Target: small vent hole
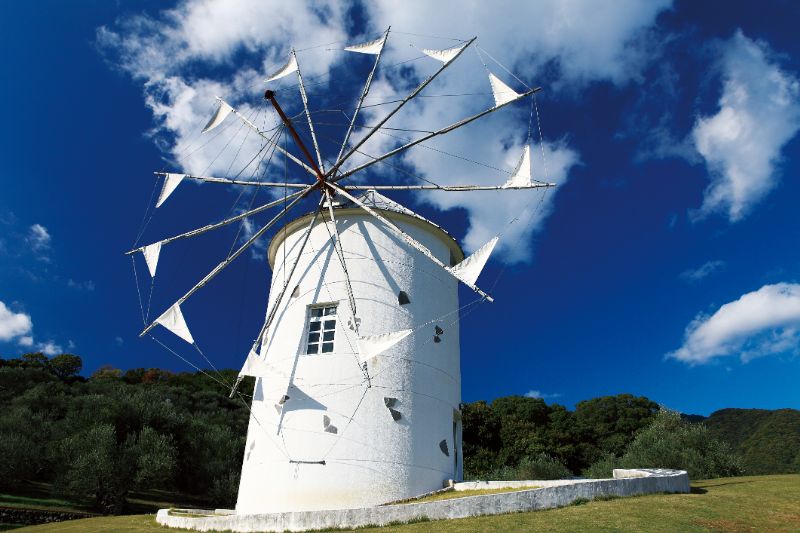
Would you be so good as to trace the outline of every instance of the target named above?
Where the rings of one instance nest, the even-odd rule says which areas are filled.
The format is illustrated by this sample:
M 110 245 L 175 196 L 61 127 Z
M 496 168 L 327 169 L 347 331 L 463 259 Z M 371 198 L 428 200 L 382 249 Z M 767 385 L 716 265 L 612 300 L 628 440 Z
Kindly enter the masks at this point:
M 405 305 L 410 304 L 410 300 L 408 294 L 404 291 L 400 291 L 398 295 L 398 299 L 399 305 Z

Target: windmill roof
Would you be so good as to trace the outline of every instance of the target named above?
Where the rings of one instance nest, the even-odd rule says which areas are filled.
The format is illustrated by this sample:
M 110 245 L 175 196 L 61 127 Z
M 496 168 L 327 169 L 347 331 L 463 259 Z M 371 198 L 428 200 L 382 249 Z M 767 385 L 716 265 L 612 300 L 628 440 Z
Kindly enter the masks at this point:
M 460 246 L 452 235 L 439 225 L 418 214 L 395 201 L 381 194 L 375 190 L 369 189 L 357 198 L 368 207 L 387 213 L 395 213 L 432 227 L 450 242 L 450 247 L 457 262 L 463 260 L 464 253 Z M 268 253 L 269 266 L 274 266 L 275 253 L 279 244 L 288 232 L 292 232 L 304 220 L 314 215 L 313 210 L 285 224 L 288 231 L 279 231 L 269 244 Z M 333 206 L 335 210 L 351 209 L 363 212 L 359 206 L 350 200 L 344 199 L 342 201 L 334 200 Z

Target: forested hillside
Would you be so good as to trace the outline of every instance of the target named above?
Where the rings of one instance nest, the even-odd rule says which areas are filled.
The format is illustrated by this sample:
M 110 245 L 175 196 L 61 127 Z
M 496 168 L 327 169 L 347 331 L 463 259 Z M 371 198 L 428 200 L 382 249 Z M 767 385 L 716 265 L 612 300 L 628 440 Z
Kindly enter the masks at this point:
M 239 387 L 245 398 L 228 399 L 226 385 L 235 379 L 236 371 L 216 373 L 174 373 L 162 370 L 101 368 L 88 378 L 80 376 L 81 358 L 67 353 L 51 358 L 36 353 L 0 361 L 0 490 L 12 494 L 31 481 L 52 487 L 53 493 L 110 514 L 125 512 L 131 492 L 146 489 L 160 489 L 194 496 L 198 503 L 211 507 L 229 507 L 234 504 L 245 441 L 252 380 Z M 687 469 L 693 477 L 703 477 L 800 471 L 800 412 L 793 410 L 768 411 L 729 409 L 716 412 L 703 423 L 691 422 L 663 410 L 650 399 L 623 394 L 578 402 L 574 411 L 539 399 L 512 396 L 462 405 L 465 478 L 542 479 L 577 475 L 608 476 L 612 467 L 631 465 L 642 467 L 660 466 Z M 745 459 L 729 451 L 731 446 Z
M 761 474 L 800 472 L 800 411 L 792 409 L 769 410 L 728 408 L 716 411 L 703 421 L 712 434 L 730 443 L 734 450 L 742 456 L 743 464 L 746 471 Z

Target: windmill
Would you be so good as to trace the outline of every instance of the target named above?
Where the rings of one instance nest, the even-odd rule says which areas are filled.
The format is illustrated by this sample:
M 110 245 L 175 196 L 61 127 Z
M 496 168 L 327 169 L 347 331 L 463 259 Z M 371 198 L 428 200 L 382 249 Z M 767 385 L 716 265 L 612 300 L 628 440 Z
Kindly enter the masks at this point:
M 266 314 L 230 395 L 241 398 L 238 387 L 245 375 L 256 378 L 248 430 L 237 507 L 239 514 L 364 507 L 410 497 L 441 488 L 444 481 L 462 477 L 460 400 L 459 283 L 478 294 L 477 302 L 493 300 L 476 282 L 499 238 L 494 237 L 468 257 L 448 231 L 383 195 L 382 191 L 509 191 L 553 187 L 531 179 L 530 135 L 511 177 L 496 185 L 364 184 L 347 179 L 429 140 L 451 132 L 532 95 L 540 89 L 536 87 L 518 93 L 489 71 L 488 75 L 494 105 L 454 123 L 428 132 L 356 165 L 354 155 L 365 156 L 362 147 L 476 41 L 475 37 L 445 49 L 423 49 L 424 58 L 439 62 L 437 70 L 414 88 L 354 142 L 353 135 L 391 32 L 388 28 L 377 40 L 346 47 L 345 51 L 375 56 L 335 159 L 323 158 L 296 52 L 292 48 L 288 62 L 265 80 L 270 84 L 294 73 L 304 111 L 293 117 L 286 114 L 273 89 L 263 95 L 295 142 L 291 150 L 222 98 L 203 132 L 214 130 L 231 116 L 261 138 L 264 146 L 283 155 L 304 178 L 302 182 L 252 180 L 160 172 L 165 181 L 155 207 L 161 206 L 183 180 L 294 191 L 269 202 L 211 224 L 132 249 L 129 254 L 141 253 L 153 278 L 164 246 L 174 241 L 193 237 L 270 210 L 273 216 L 157 318 L 145 321 L 144 336 L 159 324 L 190 344 L 196 345 L 180 307 L 273 227 L 284 224 L 272 237 L 267 253 L 273 276 Z M 306 198 L 318 200 L 315 210 L 286 222 L 285 217 Z

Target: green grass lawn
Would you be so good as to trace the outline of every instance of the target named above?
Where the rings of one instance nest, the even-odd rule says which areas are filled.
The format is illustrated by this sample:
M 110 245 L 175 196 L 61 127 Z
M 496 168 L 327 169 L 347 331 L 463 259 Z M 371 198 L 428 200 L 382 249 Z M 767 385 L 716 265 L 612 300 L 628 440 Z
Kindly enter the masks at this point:
M 612 531 L 720 531 L 729 532 L 800 531 L 800 475 L 780 475 L 730 478 L 693 482 L 691 494 L 652 495 L 592 502 L 553 510 L 421 523 L 361 530 L 360 531 L 416 533 L 441 532 L 493 532 L 570 531 L 585 532 Z M 21 533 L 72 532 L 97 533 L 111 531 L 127 533 L 166 531 L 155 522 L 153 515 L 133 515 L 128 516 L 80 520 L 37 526 L 15 530 Z

